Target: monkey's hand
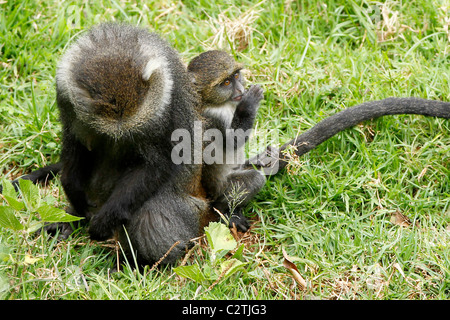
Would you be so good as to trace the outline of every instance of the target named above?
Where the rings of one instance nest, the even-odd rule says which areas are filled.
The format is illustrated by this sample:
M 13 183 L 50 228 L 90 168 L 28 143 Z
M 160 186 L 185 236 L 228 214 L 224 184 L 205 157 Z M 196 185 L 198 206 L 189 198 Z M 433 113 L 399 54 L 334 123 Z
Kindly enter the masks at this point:
M 241 101 L 237 106 L 236 113 L 241 116 L 245 116 L 245 115 L 254 117 L 259 107 L 259 103 L 264 97 L 263 93 L 263 89 L 258 85 L 252 85 L 249 89 L 244 95 Z

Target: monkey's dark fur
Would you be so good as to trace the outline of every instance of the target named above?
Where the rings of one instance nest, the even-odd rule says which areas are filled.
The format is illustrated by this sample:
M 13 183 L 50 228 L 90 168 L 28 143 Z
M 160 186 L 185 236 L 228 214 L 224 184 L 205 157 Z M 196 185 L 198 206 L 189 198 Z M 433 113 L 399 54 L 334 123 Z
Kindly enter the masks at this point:
M 200 119 L 195 110 L 199 102 L 185 68 L 176 52 L 156 35 L 139 28 L 117 24 L 103 24 L 94 28 L 80 38 L 64 55 L 58 67 L 56 79 L 58 104 L 63 130 L 61 161 L 62 170 L 61 181 L 65 192 L 77 215 L 90 219 L 89 233 L 92 239 L 104 240 L 116 233 L 126 252 L 130 254 L 129 241 L 140 263 L 151 263 L 159 260 L 175 242 L 181 241 L 170 253 L 163 263 L 173 263 L 181 255 L 190 239 L 198 236 L 202 227 L 201 220 L 209 211 L 200 179 L 201 165 L 175 165 L 171 160 L 172 143 L 170 139 L 172 131 L 182 128 L 192 132 L 194 121 Z

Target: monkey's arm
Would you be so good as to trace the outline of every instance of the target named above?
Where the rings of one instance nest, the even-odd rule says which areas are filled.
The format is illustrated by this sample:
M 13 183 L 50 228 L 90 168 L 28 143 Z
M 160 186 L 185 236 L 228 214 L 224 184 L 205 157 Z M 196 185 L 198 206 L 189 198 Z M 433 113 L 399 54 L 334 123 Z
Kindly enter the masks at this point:
M 269 146 L 265 151 L 247 161 L 244 167 L 261 167 L 267 175 L 273 175 L 288 164 L 289 158 L 283 151 L 293 146 L 297 156 L 303 155 L 338 133 L 344 130 L 354 126 L 361 122 L 387 115 L 406 114 L 414 114 L 444 118 L 450 118 L 450 103 L 446 102 L 423 99 L 410 97 L 411 98 L 388 98 L 377 101 L 366 102 L 344 110 L 323 120 L 307 131 L 283 145 L 279 150 L 275 150 Z
M 236 129 L 241 129 L 245 131 L 252 128 L 260 102 L 263 98 L 263 91 L 261 87 L 257 85 L 254 85 L 245 93 L 242 99 L 237 106 L 231 124 L 231 129 L 238 130 Z
M 116 230 L 122 225 L 127 223 L 130 218 L 132 213 L 139 209 L 161 186 L 167 180 L 176 175 L 176 168 L 170 167 L 161 162 L 160 167 L 165 167 L 160 170 L 155 170 L 153 166 L 145 165 L 137 166 L 127 170 L 115 184 L 114 190 L 100 209 L 93 217 L 90 222 L 89 232 L 92 239 L 97 240 L 105 240 L 111 237 Z
M 78 141 L 69 135 L 67 135 L 63 141 L 61 157 L 62 174 L 61 175 L 61 183 L 66 194 L 77 216 L 89 217 L 89 205 L 85 190 L 86 184 L 91 174 L 93 162 L 90 152 Z
M 260 102 L 263 98 L 263 91 L 261 87 L 257 85 L 254 85 L 245 93 L 241 101 L 237 106 L 231 124 L 231 128 L 232 130 L 225 132 L 224 138 L 226 137 L 224 143 L 234 143 L 234 149 L 242 147 L 247 141 L 250 135 L 248 130 L 252 129 Z

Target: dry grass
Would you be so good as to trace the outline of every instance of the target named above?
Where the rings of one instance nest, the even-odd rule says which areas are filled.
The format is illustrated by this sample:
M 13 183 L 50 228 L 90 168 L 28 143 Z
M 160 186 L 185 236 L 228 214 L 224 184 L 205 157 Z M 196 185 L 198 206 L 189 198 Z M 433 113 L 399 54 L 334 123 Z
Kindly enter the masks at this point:
M 211 48 L 216 48 L 224 49 L 228 48 L 230 43 L 233 44 L 238 52 L 244 51 L 248 46 L 252 36 L 253 32 L 258 32 L 254 26 L 260 15 L 264 10 L 262 7 L 266 0 L 263 0 L 246 11 L 241 13 L 236 17 L 230 14 L 230 11 L 236 7 L 231 7 L 225 11 L 218 14 L 217 18 L 209 17 L 208 23 L 214 34 L 207 42 Z

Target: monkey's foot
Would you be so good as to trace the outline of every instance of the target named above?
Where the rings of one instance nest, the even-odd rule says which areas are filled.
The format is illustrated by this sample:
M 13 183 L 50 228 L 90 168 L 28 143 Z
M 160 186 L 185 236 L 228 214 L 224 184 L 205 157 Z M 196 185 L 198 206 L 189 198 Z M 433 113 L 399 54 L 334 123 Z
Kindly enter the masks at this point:
M 113 237 L 113 231 L 109 222 L 108 224 L 108 220 L 106 216 L 99 214 L 95 214 L 97 215 L 94 215 L 90 222 L 89 230 L 90 238 L 93 240 L 102 241 L 107 240 Z
M 235 210 L 238 212 L 233 212 L 229 219 L 229 227 L 233 227 L 233 225 L 235 226 L 238 231 L 245 232 L 250 228 L 250 223 L 247 218 L 245 218 L 241 211 L 242 210 Z
M 272 146 L 268 146 L 265 151 L 247 160 L 242 167 L 245 168 L 251 168 L 254 166 L 259 169 L 263 170 L 264 174 L 268 175 L 272 175 L 276 173 L 279 169 L 279 164 L 280 152 L 278 148 Z

